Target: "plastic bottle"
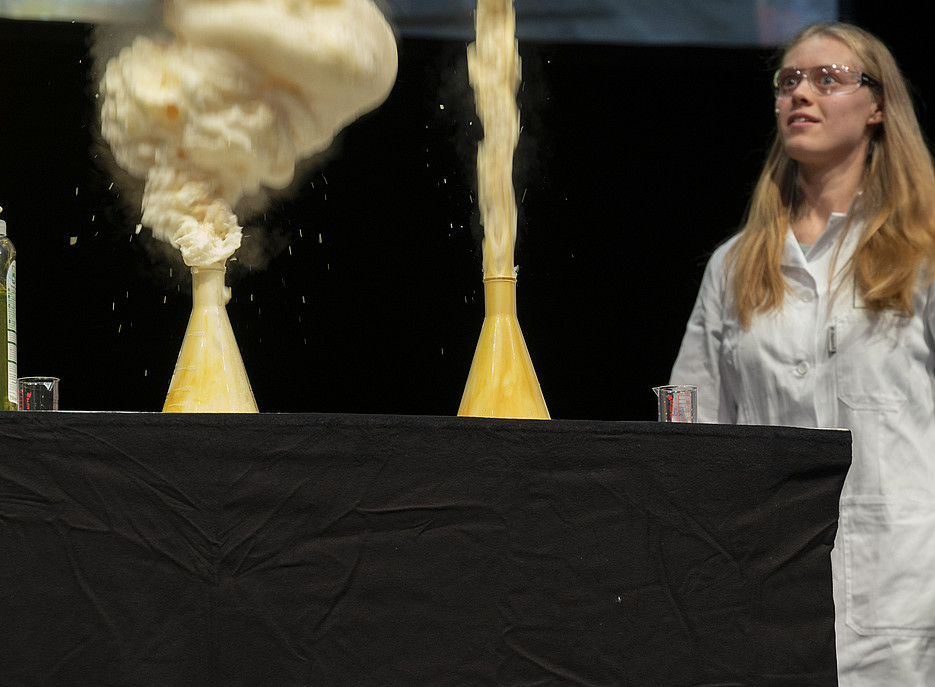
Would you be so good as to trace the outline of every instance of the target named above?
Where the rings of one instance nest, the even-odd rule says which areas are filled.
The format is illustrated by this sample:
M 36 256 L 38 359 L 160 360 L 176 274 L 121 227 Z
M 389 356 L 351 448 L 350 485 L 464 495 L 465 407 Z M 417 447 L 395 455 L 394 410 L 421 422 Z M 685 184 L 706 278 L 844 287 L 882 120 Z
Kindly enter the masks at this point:
M 16 285 L 16 259 L 15 248 L 6 234 L 6 223 L 0 218 L 0 322 L 5 324 L 5 332 L 0 338 L 0 410 L 18 410 L 17 371 Z

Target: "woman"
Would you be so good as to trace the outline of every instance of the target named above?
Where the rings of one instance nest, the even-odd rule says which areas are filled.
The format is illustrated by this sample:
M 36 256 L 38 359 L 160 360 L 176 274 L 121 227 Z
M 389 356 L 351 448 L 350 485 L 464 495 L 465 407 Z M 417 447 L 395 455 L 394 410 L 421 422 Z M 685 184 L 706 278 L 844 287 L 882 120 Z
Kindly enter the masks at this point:
M 935 174 L 904 81 L 889 51 L 877 38 L 846 23 L 808 27 L 788 44 L 774 80 L 777 135 L 751 200 L 745 226 L 711 257 L 672 374 L 672 383 L 698 385 L 699 421 L 849 428 L 853 437 L 853 460 L 841 500 L 841 520 L 832 556 L 839 680 L 842 687 L 935 686 L 935 262 Z

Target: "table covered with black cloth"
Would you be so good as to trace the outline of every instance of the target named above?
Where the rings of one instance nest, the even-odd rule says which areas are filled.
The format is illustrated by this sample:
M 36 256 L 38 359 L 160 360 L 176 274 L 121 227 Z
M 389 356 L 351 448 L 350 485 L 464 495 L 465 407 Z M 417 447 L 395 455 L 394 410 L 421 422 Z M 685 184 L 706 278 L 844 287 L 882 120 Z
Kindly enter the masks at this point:
M 720 687 L 836 685 L 829 553 L 836 529 L 838 496 L 850 461 L 850 434 L 846 431 L 706 425 L 310 414 L 182 415 L 143 413 L 9 412 L 0 416 L 0 685 L 83 687 L 366 687 L 579 686 Z

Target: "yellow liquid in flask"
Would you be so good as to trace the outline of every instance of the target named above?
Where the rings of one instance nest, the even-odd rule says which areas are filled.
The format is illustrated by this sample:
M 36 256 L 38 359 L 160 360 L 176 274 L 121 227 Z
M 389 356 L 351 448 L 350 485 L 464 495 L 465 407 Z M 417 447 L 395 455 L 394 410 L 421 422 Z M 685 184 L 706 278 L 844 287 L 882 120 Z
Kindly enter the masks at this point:
M 458 413 L 459 416 L 526 419 L 551 419 L 516 315 L 516 282 L 514 278 L 485 278 L 485 318 Z
M 193 308 L 162 412 L 219 413 L 257 413 L 258 409 L 226 310 L 230 292 L 224 284 L 225 269 L 223 265 L 214 265 L 207 267 L 192 267 L 193 291 Z

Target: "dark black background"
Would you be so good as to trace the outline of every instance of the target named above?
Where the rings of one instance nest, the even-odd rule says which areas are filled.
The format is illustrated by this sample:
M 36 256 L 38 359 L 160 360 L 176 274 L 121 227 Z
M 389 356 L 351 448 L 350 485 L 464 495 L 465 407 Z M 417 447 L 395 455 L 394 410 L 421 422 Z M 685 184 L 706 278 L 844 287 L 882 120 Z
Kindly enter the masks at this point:
M 521 43 L 524 82 L 519 96 L 523 128 L 516 160 L 516 190 L 520 205 L 517 252 L 519 318 L 552 417 L 645 420 L 656 417 L 652 386 L 666 382 L 708 253 L 739 224 L 773 128 L 769 49 Z M 228 281 L 234 290 L 229 313 L 261 411 L 384 413 L 450 415 L 456 412 L 483 318 L 483 294 L 474 188 L 473 149 L 479 134 L 462 42 L 400 39 L 398 82 L 386 103 L 347 128 L 292 195 L 275 198 L 264 213 L 246 222 L 244 254 L 266 251 L 265 267 L 230 266 Z M 18 255 L 19 374 L 48 374 L 62 377 L 61 405 L 68 410 L 160 410 L 192 306 L 186 268 L 136 227 L 139 219 L 106 169 L 96 147 L 95 76 L 88 48 L 92 27 L 84 24 L 0 20 L 0 204 Z M 923 29 L 912 15 L 868 0 L 846 4 L 845 16 L 886 40 L 917 90 L 923 128 L 934 131 L 924 100 L 935 92 Z

